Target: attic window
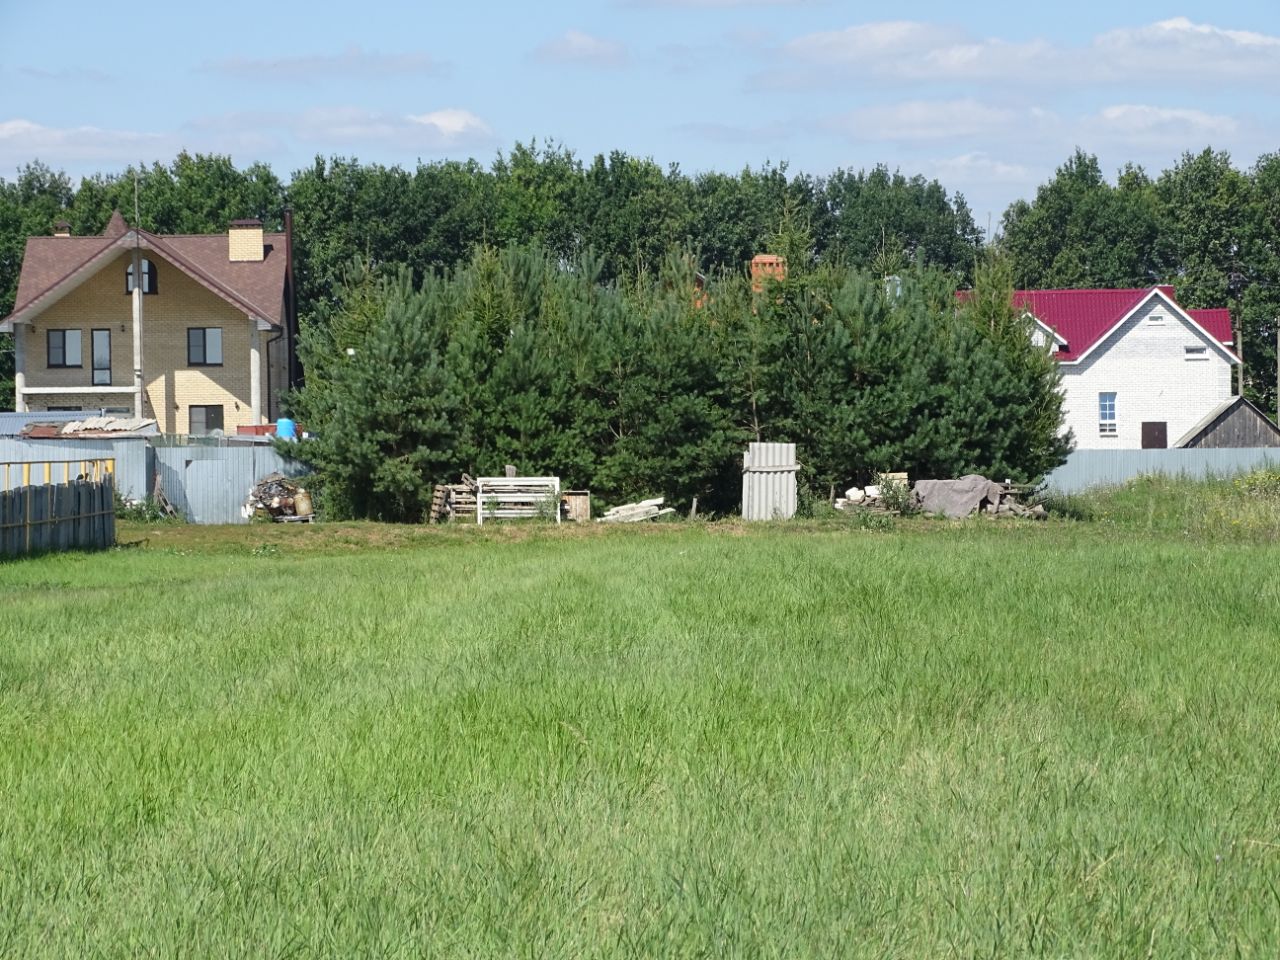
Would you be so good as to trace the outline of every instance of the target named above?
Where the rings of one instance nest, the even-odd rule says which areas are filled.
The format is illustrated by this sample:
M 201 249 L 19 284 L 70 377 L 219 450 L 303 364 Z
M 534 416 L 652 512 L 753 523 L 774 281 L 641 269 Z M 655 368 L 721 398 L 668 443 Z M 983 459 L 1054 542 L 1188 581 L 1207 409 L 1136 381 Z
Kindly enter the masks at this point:
M 158 292 L 157 276 L 154 264 L 150 260 L 143 258 L 141 262 L 142 281 L 142 291 L 144 295 L 154 294 Z M 133 266 L 131 262 L 126 269 L 126 293 L 131 294 L 134 289 Z
M 1185 359 L 1189 361 L 1204 360 L 1208 360 L 1207 346 L 1199 345 L 1201 346 L 1185 346 Z
M 1151 313 L 1149 316 L 1147 321 L 1149 325 L 1164 325 L 1166 320 L 1165 315 L 1158 313 Z

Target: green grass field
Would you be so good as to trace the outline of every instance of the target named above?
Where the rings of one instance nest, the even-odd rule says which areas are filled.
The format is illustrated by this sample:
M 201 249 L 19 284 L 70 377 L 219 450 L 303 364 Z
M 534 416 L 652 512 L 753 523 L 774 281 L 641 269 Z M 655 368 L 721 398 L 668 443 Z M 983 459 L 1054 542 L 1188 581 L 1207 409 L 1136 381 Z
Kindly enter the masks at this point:
M 560 532 L 532 527 L 454 531 L 337 525 L 216 529 L 126 527 L 120 539 L 147 543 L 98 555 L 62 555 L 0 565 L 0 957 L 53 957 L 1274 957 L 1280 954 L 1280 550 L 1269 537 L 1187 536 L 1132 511 L 1135 523 L 909 523 L 881 532 L 846 524 L 690 525 Z

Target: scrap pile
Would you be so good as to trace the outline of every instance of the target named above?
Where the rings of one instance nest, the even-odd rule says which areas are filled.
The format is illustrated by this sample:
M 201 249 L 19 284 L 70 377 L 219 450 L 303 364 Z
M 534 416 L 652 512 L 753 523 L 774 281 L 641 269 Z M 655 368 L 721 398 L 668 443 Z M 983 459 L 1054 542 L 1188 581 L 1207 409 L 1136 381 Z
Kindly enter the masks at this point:
M 1002 483 L 974 474 L 951 480 L 920 480 L 910 487 L 910 506 L 926 514 L 960 518 L 976 514 L 1042 519 L 1048 517 L 1045 508 L 1039 504 L 1028 506 L 1021 501 L 1024 496 L 1034 492 L 1033 486 Z M 884 513 L 900 512 L 886 502 L 885 489 L 889 484 L 907 485 L 907 474 L 883 474 L 877 478 L 881 483 L 847 489 L 844 497 L 833 501 L 837 510 L 858 509 Z
M 244 518 L 268 518 L 278 522 L 310 522 L 314 515 L 310 496 L 306 490 L 293 481 L 279 473 L 271 473 L 256 484 L 250 491 L 242 511 Z
M 674 513 L 674 508 L 661 508 L 664 498 L 660 497 L 618 506 L 609 510 L 596 521 L 603 523 L 627 523 L 653 519 L 659 516 Z
M 429 515 L 429 523 L 438 523 L 450 521 L 475 522 L 477 485 L 473 478 L 464 473 L 459 484 L 437 484 L 434 489 Z
M 863 487 L 852 487 L 845 491 L 845 497 L 835 499 L 833 504 L 836 509 L 843 510 L 854 507 L 876 512 L 888 513 L 893 511 L 883 502 L 884 485 L 889 483 L 900 484 L 904 487 L 908 486 L 908 473 L 885 473 L 877 476 L 877 482 Z

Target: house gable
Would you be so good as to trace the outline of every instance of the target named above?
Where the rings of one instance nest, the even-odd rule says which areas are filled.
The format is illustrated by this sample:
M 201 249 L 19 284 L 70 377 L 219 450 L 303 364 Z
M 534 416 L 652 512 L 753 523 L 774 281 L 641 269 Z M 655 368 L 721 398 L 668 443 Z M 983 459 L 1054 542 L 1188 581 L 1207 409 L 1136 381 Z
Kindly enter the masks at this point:
M 129 231 L 115 238 L 32 237 L 27 244 L 15 311 L 0 324 L 1 332 L 12 332 L 14 323 L 27 323 L 86 282 L 117 257 L 131 254 L 135 247 L 149 259 L 158 255 L 215 295 L 266 326 L 281 326 L 283 313 L 284 266 L 282 257 L 272 257 L 275 245 L 267 243 L 264 261 L 248 263 L 230 261 L 226 253 L 228 240 L 224 235 L 161 237 L 142 231 Z
M 1206 346 L 1231 365 L 1239 364 L 1239 360 L 1232 351 L 1228 349 L 1195 318 L 1177 304 L 1164 288 L 1153 288 L 1140 299 L 1089 345 L 1083 347 L 1072 344 L 1074 357 L 1060 361 L 1065 366 L 1081 365 L 1099 350 L 1110 349 L 1118 342 L 1127 330 L 1135 329 L 1134 319 L 1157 326 L 1175 323 L 1181 323 L 1195 332 Z M 1157 317 L 1163 318 L 1163 322 L 1157 324 L 1152 321 Z

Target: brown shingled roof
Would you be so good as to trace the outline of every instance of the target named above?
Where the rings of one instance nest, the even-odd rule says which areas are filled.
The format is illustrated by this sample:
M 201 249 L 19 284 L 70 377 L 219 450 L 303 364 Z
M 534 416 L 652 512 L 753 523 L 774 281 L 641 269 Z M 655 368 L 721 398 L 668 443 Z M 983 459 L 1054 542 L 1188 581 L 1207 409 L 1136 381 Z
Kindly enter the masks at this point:
M 125 235 L 128 231 L 128 226 L 118 208 L 113 213 L 102 235 L 103 237 L 116 238 Z
M 232 262 L 229 257 L 229 241 L 226 233 L 207 235 L 158 235 L 140 230 L 136 231 L 140 248 L 159 255 L 241 310 L 277 326 L 283 326 L 283 295 L 285 279 L 284 233 L 264 234 L 264 259 L 259 262 Z M 32 237 L 27 240 L 13 315 L 39 306 L 36 302 L 87 269 L 92 276 L 93 262 L 132 247 L 128 226 L 116 210 L 102 237 Z

